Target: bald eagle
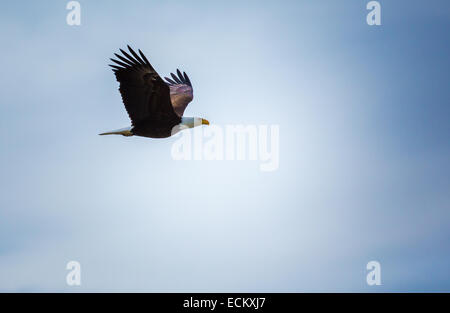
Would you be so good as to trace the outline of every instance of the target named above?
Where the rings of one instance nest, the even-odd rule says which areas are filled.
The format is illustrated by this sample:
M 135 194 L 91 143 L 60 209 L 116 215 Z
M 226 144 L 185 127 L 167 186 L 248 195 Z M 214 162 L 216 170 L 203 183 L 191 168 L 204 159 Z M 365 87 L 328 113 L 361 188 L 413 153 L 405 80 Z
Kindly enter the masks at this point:
M 165 77 L 166 82 L 159 76 L 140 49 L 138 54 L 128 45 L 129 53 L 119 48 L 123 55 L 115 54 L 118 60 L 111 59 L 116 65 L 110 65 L 120 85 L 119 89 L 125 107 L 131 121 L 132 127 L 101 133 L 100 135 L 116 134 L 126 136 L 140 136 L 154 138 L 167 138 L 185 128 L 191 128 L 202 125 L 210 125 L 206 119 L 194 117 L 182 117 L 187 106 L 193 99 L 193 90 L 191 82 L 186 73 L 177 69 L 177 75 L 171 73 L 171 78 Z

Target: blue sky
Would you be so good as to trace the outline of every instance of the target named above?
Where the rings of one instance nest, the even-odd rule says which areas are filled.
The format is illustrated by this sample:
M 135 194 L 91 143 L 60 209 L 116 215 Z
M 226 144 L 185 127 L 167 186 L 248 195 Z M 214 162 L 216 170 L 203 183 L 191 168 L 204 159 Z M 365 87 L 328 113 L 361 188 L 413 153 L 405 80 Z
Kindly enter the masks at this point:
M 382 26 L 366 25 L 366 1 L 317 1 L 81 1 L 81 26 L 66 25 L 66 1 L 15 1 L 2 4 L 0 27 L 2 41 L 0 87 L 1 100 L 0 113 L 0 291 L 289 291 L 450 291 L 450 223 L 449 142 L 450 4 L 446 1 L 382 1 Z M 216 125 L 237 124 L 277 124 L 280 128 L 279 170 L 261 173 L 257 161 L 174 161 L 170 153 L 174 138 L 159 140 L 135 137 L 99 137 L 97 133 L 130 125 L 107 60 L 127 44 L 142 50 L 162 76 L 178 68 L 186 71 L 193 82 L 195 98 L 184 114 L 204 117 Z M 66 264 L 73 259 L 81 262 L 82 286 L 66 286 Z M 366 264 L 374 259 L 381 263 L 382 287 L 366 285 Z

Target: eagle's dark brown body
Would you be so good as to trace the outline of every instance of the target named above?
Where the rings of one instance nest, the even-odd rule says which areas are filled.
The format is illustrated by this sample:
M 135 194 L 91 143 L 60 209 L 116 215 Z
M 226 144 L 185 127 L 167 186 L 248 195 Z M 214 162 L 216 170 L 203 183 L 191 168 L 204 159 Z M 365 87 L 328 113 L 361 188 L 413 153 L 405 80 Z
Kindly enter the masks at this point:
M 133 135 L 152 138 L 166 138 L 171 136 L 173 128 L 180 124 L 181 118 L 170 120 L 147 120 L 141 123 L 134 126 L 131 131 Z

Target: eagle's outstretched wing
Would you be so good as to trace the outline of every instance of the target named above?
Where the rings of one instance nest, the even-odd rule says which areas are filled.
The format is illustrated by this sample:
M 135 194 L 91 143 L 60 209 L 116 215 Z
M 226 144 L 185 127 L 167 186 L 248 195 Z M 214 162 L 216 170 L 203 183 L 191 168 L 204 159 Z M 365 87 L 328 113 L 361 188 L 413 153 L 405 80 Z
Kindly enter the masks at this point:
M 191 82 L 189 78 L 185 72 L 181 73 L 177 68 L 177 76 L 171 72 L 172 79 L 165 77 L 165 79 L 170 88 L 170 95 L 173 108 L 176 114 L 180 117 L 182 117 L 185 110 L 187 106 L 193 99 L 193 90 Z
M 123 103 L 134 126 L 145 120 L 170 120 L 179 119 L 172 106 L 169 86 L 161 78 L 151 65 L 143 53 L 138 49 L 140 56 L 128 46 L 129 54 L 120 48 L 123 55 L 115 54 L 118 60 L 110 59 L 118 65 L 110 65 L 112 68 L 117 80 L 120 84 L 119 90 L 122 96 Z

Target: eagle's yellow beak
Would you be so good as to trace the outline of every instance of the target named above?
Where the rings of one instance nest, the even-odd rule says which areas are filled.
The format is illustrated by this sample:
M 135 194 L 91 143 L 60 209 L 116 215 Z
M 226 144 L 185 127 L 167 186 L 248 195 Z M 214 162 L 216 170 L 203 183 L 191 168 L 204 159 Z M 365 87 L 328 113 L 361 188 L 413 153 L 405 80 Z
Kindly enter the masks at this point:
M 208 120 L 204 119 L 202 119 L 202 125 L 209 125 L 210 124 Z

